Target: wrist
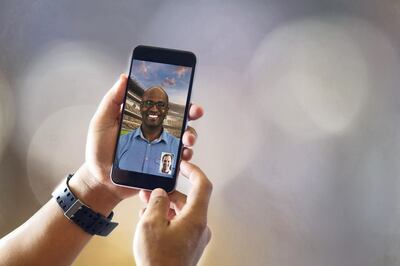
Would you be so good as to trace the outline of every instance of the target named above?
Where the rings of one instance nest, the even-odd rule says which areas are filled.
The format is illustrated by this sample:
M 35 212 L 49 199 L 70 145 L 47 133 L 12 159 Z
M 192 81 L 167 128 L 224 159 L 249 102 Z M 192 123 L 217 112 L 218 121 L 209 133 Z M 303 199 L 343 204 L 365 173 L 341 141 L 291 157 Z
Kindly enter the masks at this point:
M 114 194 L 105 184 L 98 182 L 94 176 L 90 172 L 84 163 L 78 170 L 71 179 L 69 183 L 70 189 L 74 195 L 78 198 L 85 204 L 95 211 L 100 213 L 106 217 L 108 216 L 115 207 L 121 200 L 121 199 Z
M 148 266 L 187 266 L 192 264 L 186 262 L 186 264 L 182 258 L 176 258 L 176 259 L 169 257 L 152 257 L 152 255 L 151 255 L 145 260 L 147 261 L 142 261 L 140 262 L 136 261 L 137 265 Z

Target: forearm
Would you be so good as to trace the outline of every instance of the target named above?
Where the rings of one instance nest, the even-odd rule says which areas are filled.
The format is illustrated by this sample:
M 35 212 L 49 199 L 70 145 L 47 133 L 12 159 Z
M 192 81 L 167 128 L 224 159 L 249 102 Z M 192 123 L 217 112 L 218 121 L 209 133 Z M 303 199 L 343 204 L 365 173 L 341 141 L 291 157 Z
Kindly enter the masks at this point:
M 18 228 L 0 240 L 0 265 L 70 265 L 78 255 L 91 238 L 91 235 L 85 232 L 77 225 L 65 217 L 62 210 L 54 199 L 51 199 L 33 216 L 26 222 Z M 83 166 L 70 181 L 70 188 L 75 195 L 94 210 L 107 216 L 119 201 L 110 194 L 105 188 L 86 182 L 89 173 L 85 167 Z
M 0 265 L 70 265 L 89 240 L 92 237 L 66 218 L 55 200 L 51 199 L 48 203 L 41 208 L 37 213 L 21 226 L 3 238 L 0 242 Z

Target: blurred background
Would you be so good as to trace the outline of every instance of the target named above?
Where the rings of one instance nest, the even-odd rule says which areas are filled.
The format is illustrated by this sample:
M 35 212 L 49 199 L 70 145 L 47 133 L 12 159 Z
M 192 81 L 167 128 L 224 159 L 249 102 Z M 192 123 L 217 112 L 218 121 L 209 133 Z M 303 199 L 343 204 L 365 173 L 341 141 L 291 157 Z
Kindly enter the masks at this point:
M 128 66 L 128 60 L 133 47 L 142 44 L 190 50 L 199 57 L 192 100 L 204 106 L 207 115 L 200 121 L 193 123 L 199 134 L 193 161 L 204 169 L 215 185 L 208 220 L 214 236 L 199 265 L 314 265 L 335 266 L 400 265 L 400 122 L 400 56 L 400 2 L 396 0 L 320 0 L 212 1 L 99 1 L 2 0 L 0 4 L 0 236 L 5 235 L 22 223 L 47 201 L 54 186 L 68 173 L 75 171 L 83 163 L 85 140 L 89 121 L 101 98 Z M 117 206 L 115 220 L 121 224 L 108 238 L 95 237 L 76 261 L 74 265 L 131 265 L 135 262 L 130 249 L 139 209 L 143 206 L 136 197 Z M 181 179 L 178 187 L 184 190 L 189 186 Z

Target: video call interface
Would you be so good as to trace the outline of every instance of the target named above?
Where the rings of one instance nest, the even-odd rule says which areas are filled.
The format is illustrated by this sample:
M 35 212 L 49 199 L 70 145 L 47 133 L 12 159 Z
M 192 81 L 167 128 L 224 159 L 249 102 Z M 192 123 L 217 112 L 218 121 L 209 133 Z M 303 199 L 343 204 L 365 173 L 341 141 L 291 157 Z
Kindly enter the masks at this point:
M 189 88 L 192 68 L 190 67 L 160 63 L 138 60 L 133 60 L 131 72 L 128 84 L 128 89 L 123 113 L 122 124 L 115 159 L 115 164 L 119 169 L 136 172 L 161 176 L 172 178 L 175 173 L 181 135 L 183 128 L 185 106 Z

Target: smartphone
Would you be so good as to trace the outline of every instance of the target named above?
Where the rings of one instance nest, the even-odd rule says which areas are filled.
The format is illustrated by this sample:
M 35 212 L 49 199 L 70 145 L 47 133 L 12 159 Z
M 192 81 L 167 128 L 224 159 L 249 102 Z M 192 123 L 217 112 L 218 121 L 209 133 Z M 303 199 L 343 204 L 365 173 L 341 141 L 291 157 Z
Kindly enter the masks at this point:
M 161 187 L 169 193 L 175 189 L 183 147 L 182 137 L 187 125 L 191 94 L 196 62 L 196 57 L 192 52 L 139 45 L 133 51 L 130 66 L 128 82 L 124 98 L 119 132 L 114 153 L 114 159 L 111 174 L 112 182 L 117 185 L 150 190 Z

